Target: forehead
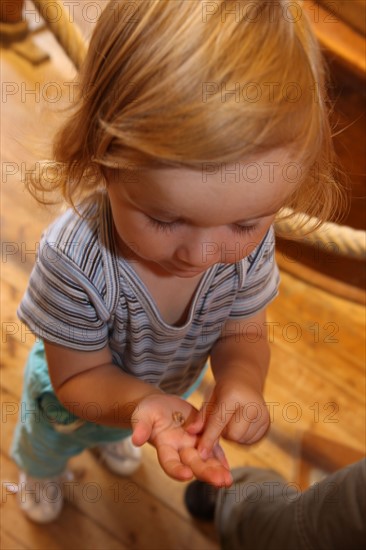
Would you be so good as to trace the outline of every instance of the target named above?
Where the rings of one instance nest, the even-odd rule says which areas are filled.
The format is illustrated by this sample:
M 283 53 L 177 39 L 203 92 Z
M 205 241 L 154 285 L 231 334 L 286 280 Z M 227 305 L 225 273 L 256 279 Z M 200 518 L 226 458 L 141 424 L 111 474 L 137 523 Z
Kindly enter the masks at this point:
M 133 205 L 148 213 L 165 214 L 186 219 L 198 224 L 212 225 L 214 220 L 218 224 L 231 223 L 236 220 L 254 219 L 274 213 L 283 205 L 287 197 L 294 192 L 301 179 L 301 169 L 291 158 L 291 154 L 286 150 L 275 150 L 256 157 L 247 162 L 225 163 L 202 163 L 201 170 L 179 169 L 168 169 L 138 170 L 136 179 L 124 186 L 124 194 Z

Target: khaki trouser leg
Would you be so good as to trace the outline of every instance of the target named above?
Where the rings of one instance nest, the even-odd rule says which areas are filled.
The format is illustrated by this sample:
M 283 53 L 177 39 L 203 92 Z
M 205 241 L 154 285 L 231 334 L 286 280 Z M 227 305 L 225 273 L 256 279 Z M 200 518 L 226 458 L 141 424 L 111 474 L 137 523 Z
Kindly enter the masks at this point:
M 275 473 L 267 470 L 251 469 L 251 475 L 245 474 L 249 469 L 238 469 L 234 474 L 235 483 L 232 488 L 222 490 L 216 510 L 216 523 L 220 535 L 222 548 L 226 550 L 329 550 L 360 549 L 365 547 L 366 527 L 366 460 L 362 460 L 332 475 L 300 494 Z

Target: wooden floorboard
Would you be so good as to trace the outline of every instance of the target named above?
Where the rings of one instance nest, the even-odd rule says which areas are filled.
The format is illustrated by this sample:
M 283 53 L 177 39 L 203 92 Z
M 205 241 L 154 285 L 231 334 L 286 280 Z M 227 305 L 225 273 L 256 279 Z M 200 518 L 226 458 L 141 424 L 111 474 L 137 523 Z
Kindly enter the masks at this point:
M 21 541 L 14 536 L 11 532 L 8 532 L 6 528 L 3 528 L 0 535 L 0 548 L 3 550 L 28 550 L 29 547 L 25 546 L 22 541 Z
M 61 525 L 67 526 L 72 509 L 77 517 L 70 526 L 74 525 L 76 538 L 69 539 L 69 533 L 66 529 L 63 536 L 54 548 L 103 548 L 101 533 L 106 533 L 105 548 L 133 548 L 137 550 L 144 548 L 176 548 L 180 550 L 217 548 L 214 530 L 203 526 L 203 532 L 197 530 L 183 506 L 184 485 L 169 479 L 160 469 L 153 449 L 145 445 L 143 465 L 139 471 L 129 478 L 120 478 L 107 470 L 93 453 L 86 451 L 81 455 L 70 461 L 70 469 L 76 473 L 75 480 L 68 483 L 65 490 L 66 498 L 65 512 L 61 517 Z M 19 399 L 13 393 L 3 390 L 2 395 L 3 416 L 2 447 L 3 483 L 4 525 L 9 524 L 11 513 L 20 515 L 15 503 L 15 495 L 9 495 L 5 485 L 6 481 L 16 482 L 16 467 L 9 459 L 9 446 L 18 416 L 17 412 L 28 414 L 24 409 L 18 410 Z M 78 528 L 80 522 L 86 522 L 85 518 L 93 523 L 96 533 L 87 540 Z M 176 540 L 177 532 L 182 535 Z
M 110 548 L 114 550 L 128 548 L 129 546 L 124 544 L 122 538 L 110 532 L 103 523 L 77 506 L 77 499 L 83 500 L 79 495 L 75 495 L 75 502 L 66 505 L 58 521 L 41 527 L 27 520 L 19 511 L 17 501 L 17 495 L 7 494 L 6 490 L 3 488 L 1 518 L 4 532 L 11 538 L 13 529 L 17 535 L 14 542 L 19 544 L 19 548 L 28 548 L 34 550 L 64 549 L 69 548 L 76 549 L 101 549 Z M 2 468 L 2 479 L 3 487 L 6 481 L 16 479 L 16 466 L 2 452 L 1 456 Z M 86 497 L 90 499 L 95 498 L 92 492 L 93 486 L 89 485 L 87 490 L 91 494 Z M 18 498 L 27 498 L 24 494 Z M 1 546 L 2 550 L 7 547 Z
M 193 521 L 185 509 L 183 499 L 186 484 L 176 482 L 167 477 L 159 466 L 154 449 L 147 444 L 143 449 L 143 465 L 132 477 L 123 479 L 108 472 L 92 452 L 87 451 L 72 460 L 70 465 L 76 476 L 75 493 L 68 499 L 60 518 L 55 524 L 43 527 L 27 521 L 17 509 L 16 495 L 8 494 L 6 482 L 17 483 L 17 468 L 8 455 L 21 397 L 23 370 L 28 351 L 35 340 L 17 320 L 16 309 L 26 286 L 35 257 L 34 250 L 42 231 L 54 214 L 36 204 L 25 191 L 21 179 L 23 162 L 28 169 L 36 158 L 35 150 L 46 132 L 52 133 L 54 116 L 47 111 L 58 107 L 24 92 L 39 84 L 41 91 L 48 82 L 58 82 L 62 87 L 73 78 L 74 70 L 48 32 L 38 32 L 37 43 L 51 52 L 52 61 L 35 69 L 9 51 L 2 52 L 2 81 L 19 87 L 19 91 L 9 96 L 1 103 L 2 117 L 2 163 L 1 214 L 2 236 L 1 296 L 2 347 L 0 379 L 2 393 L 1 476 L 2 487 L 1 514 L 1 549 L 120 549 L 129 548 L 139 550 L 216 550 L 220 547 L 212 526 Z M 365 453 L 365 316 L 363 307 L 319 289 L 282 271 L 280 295 L 269 307 L 268 320 L 271 332 L 272 362 L 264 394 L 271 412 L 271 430 L 261 442 L 248 448 L 223 442 L 231 467 L 250 465 L 277 469 L 288 481 L 303 482 L 300 475 L 304 462 L 317 452 L 311 453 L 312 435 L 316 446 L 321 444 L 322 438 Z M 213 379 L 208 373 L 202 387 L 189 399 L 199 408 Z M 93 502 L 93 487 L 100 490 L 100 496 Z M 17 171 L 12 175 L 3 172 L 13 167 Z M 305 460 L 304 447 L 305 440 L 308 452 Z

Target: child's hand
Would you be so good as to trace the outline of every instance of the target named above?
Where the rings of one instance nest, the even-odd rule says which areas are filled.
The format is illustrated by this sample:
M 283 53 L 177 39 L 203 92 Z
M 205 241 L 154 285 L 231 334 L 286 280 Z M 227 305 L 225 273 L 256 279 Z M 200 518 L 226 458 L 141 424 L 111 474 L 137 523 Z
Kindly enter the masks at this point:
M 151 394 L 141 400 L 131 417 L 133 433 L 132 440 L 135 445 L 139 446 L 148 441 L 156 448 L 160 464 L 165 472 L 171 477 L 178 480 L 189 480 L 194 476 L 198 479 L 205 481 L 217 486 L 231 486 L 232 479 L 224 453 L 218 444 L 213 445 L 205 461 L 201 458 L 196 447 L 198 439 L 197 434 L 189 434 L 184 427 L 198 412 L 193 406 L 177 396 L 162 394 Z
M 257 442 L 267 432 L 270 422 L 268 410 L 261 394 L 246 383 L 238 381 L 234 384 L 228 380 L 216 385 L 208 401 L 204 403 L 194 422 L 187 426 L 187 431 L 192 434 L 200 434 L 200 439 L 197 446 L 200 456 L 204 459 L 209 456 L 220 437 L 243 444 L 251 444 Z

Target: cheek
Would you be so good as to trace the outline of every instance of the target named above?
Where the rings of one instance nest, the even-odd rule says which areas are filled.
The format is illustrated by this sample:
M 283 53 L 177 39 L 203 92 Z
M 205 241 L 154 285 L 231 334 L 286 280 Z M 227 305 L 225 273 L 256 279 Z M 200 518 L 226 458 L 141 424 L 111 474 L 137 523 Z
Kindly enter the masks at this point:
M 130 242 L 134 242 L 135 252 L 146 259 L 155 259 L 168 257 L 171 252 L 171 241 L 152 229 L 140 222 L 129 225 L 127 229 Z

